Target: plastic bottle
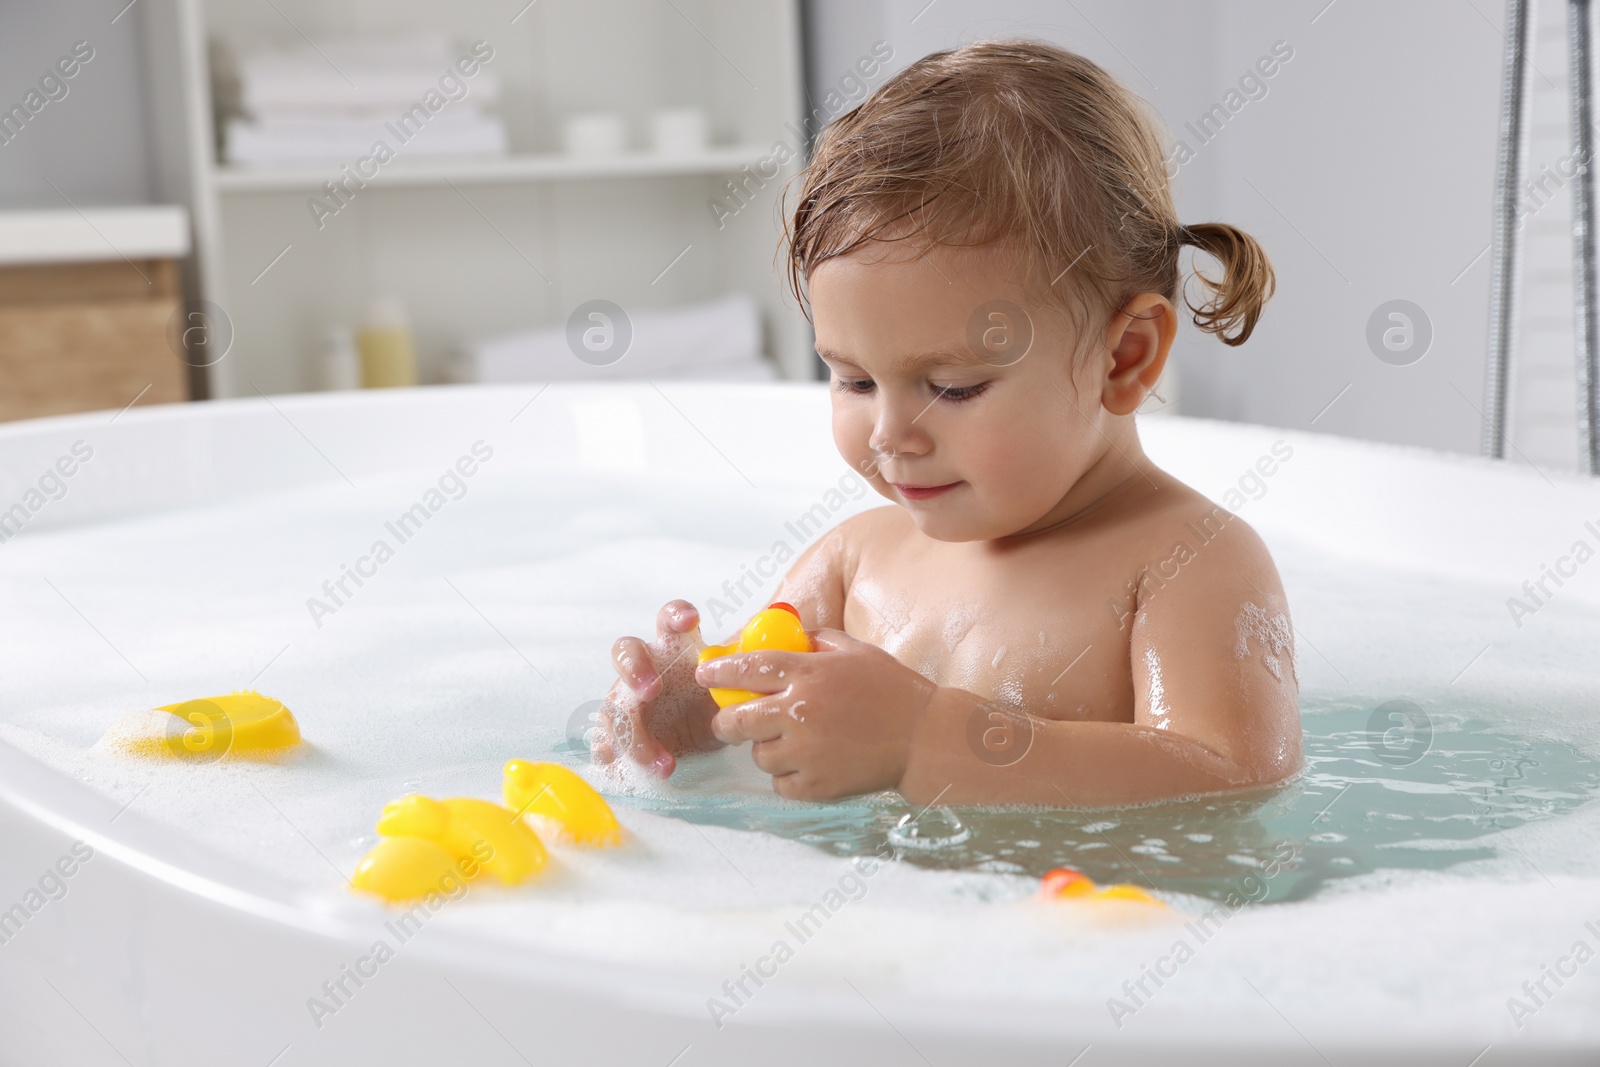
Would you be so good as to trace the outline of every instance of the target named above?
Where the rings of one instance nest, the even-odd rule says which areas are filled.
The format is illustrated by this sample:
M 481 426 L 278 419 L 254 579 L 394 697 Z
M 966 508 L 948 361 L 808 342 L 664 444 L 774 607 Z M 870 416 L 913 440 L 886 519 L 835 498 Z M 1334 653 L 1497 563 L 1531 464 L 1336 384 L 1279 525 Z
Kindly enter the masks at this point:
M 370 305 L 356 341 L 360 355 L 362 385 L 367 388 L 414 386 L 417 382 L 416 366 L 412 336 L 404 307 L 398 297 L 386 296 L 375 299 Z
M 362 384 L 362 367 L 352 331 L 343 327 L 335 327 L 326 332 L 318 370 L 320 387 L 327 390 L 346 390 L 360 388 Z

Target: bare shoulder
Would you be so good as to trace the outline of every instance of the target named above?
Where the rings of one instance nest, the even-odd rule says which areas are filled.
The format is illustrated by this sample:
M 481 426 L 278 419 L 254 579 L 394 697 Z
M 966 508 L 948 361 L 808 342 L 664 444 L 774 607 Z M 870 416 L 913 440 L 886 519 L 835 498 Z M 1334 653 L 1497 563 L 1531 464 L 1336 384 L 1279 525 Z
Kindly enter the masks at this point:
M 825 551 L 844 575 L 848 586 L 864 559 L 870 560 L 886 551 L 892 552 L 916 531 L 915 524 L 905 510 L 897 506 L 887 505 L 856 514 L 840 522 L 818 541 L 827 543 Z
M 797 606 L 808 627 L 829 626 L 842 627 L 845 592 L 852 584 L 863 553 L 900 535 L 894 524 L 900 509 L 888 506 L 857 514 L 820 533 L 797 557 L 779 586 L 775 597 Z
M 1246 521 L 1174 479 L 1140 519 L 1154 544 L 1171 546 L 1140 568 L 1129 644 L 1135 689 L 1134 722 L 1178 732 L 1234 762 L 1247 782 L 1262 784 L 1282 780 L 1302 764 L 1293 626 L 1281 581 L 1267 544 Z
M 802 559 L 809 557 L 829 560 L 830 564 L 852 572 L 864 551 L 895 543 L 914 529 L 914 524 L 901 508 L 889 505 L 868 510 L 849 517 L 823 532 L 802 553 Z
M 1135 521 L 1139 533 L 1130 540 L 1137 542 L 1149 557 L 1146 566 L 1167 577 L 1180 568 L 1194 573 L 1199 580 L 1195 583 L 1216 590 L 1218 586 L 1240 586 L 1245 593 L 1252 589 L 1262 597 L 1282 601 L 1282 586 L 1269 549 L 1256 530 L 1244 519 L 1175 478 L 1166 475 L 1160 491 Z

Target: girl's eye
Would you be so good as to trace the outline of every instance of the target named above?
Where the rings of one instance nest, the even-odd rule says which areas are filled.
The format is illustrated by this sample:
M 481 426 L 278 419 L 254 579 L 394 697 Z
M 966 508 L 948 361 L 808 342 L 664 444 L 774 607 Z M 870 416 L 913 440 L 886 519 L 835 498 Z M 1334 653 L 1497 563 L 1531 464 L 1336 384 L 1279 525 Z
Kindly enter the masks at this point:
M 932 386 L 938 393 L 939 399 L 957 403 L 973 399 L 982 394 L 988 387 L 990 383 L 984 382 L 968 386 Z
M 966 386 L 940 386 L 929 382 L 930 388 L 935 392 L 935 399 L 958 403 L 976 398 L 985 391 L 991 383 L 984 382 Z M 849 378 L 835 377 L 835 387 L 839 392 L 852 395 L 862 395 L 869 394 L 875 390 L 876 384 L 871 378 Z

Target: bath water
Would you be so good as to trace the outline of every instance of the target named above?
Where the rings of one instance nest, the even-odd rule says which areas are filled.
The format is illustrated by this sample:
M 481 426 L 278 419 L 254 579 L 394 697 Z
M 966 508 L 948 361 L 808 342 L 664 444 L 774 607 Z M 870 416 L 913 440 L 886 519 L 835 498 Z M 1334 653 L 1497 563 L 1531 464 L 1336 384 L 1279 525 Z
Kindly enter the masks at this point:
M 1519 629 L 1505 614 L 1511 589 L 1351 560 L 1254 518 L 1282 573 L 1294 623 L 1308 766 L 1292 783 L 1260 793 L 1108 811 L 919 810 L 885 795 L 820 806 L 780 800 L 741 747 L 685 761 L 670 783 L 621 787 L 583 768 L 610 795 L 632 846 L 601 854 L 552 848 L 552 877 L 512 891 L 484 886 L 434 922 L 508 944 L 705 970 L 707 994 L 853 871 L 849 858 L 878 850 L 895 856 L 784 972 L 787 980 L 1087 1007 L 1103 1018 L 1105 997 L 1173 943 L 1170 927 L 1102 929 L 1076 912 L 1033 903 L 1037 875 L 1057 864 L 1157 888 L 1183 917 L 1237 891 L 1267 905 L 1246 908 L 1161 1004 L 1199 1013 L 1254 997 L 1238 973 L 1315 1039 L 1355 1017 L 1509 1035 L 1504 998 L 1578 936 L 1600 900 L 1600 715 L 1600 611 L 1574 596 L 1555 598 Z M 703 603 L 780 544 L 804 548 L 793 519 L 815 508 L 841 472 L 824 469 L 812 483 L 746 485 L 738 480 L 670 481 L 657 472 L 555 475 L 520 465 L 508 447 L 328 613 L 308 608 L 413 505 L 455 455 L 411 472 L 294 488 L 225 503 L 21 534 L 0 548 L 0 738 L 181 835 L 287 877 L 336 903 L 352 899 L 344 880 L 376 838 L 372 826 L 384 803 L 407 792 L 496 798 L 507 758 L 556 758 L 582 768 L 570 724 L 611 682 L 608 648 L 619 633 L 648 633 L 657 606 L 678 595 Z M 126 712 L 250 686 L 284 701 L 297 715 L 309 749 L 282 764 L 139 762 L 95 747 L 103 731 Z M 1540 1015 L 1547 1032 L 1595 1035 L 1598 1024 L 1577 993 Z M 865 495 L 835 512 L 834 521 L 877 503 Z M 766 589 L 738 606 L 744 614 L 763 606 Z
M 1272 860 L 1293 854 L 1293 865 L 1260 881 L 1256 902 L 1304 900 L 1332 881 L 1388 870 L 1441 870 L 1466 862 L 1517 853 L 1498 831 L 1561 816 L 1600 796 L 1600 763 L 1567 744 L 1533 739 L 1473 717 L 1471 709 L 1431 712 L 1428 738 L 1396 739 L 1385 713 L 1376 724 L 1370 710 L 1315 696 L 1304 702 L 1306 770 L 1285 786 L 1243 795 L 1215 796 L 1110 810 L 913 807 L 891 793 L 824 806 L 802 806 L 698 794 L 685 781 L 683 795 L 636 801 L 647 809 L 703 824 L 778 834 L 842 855 L 871 855 L 887 840 L 904 862 L 940 869 L 966 869 L 1038 876 L 1056 866 L 1074 867 L 1099 882 L 1127 882 L 1218 900 L 1238 891 L 1246 872 L 1273 868 Z M 552 758 L 586 759 L 582 745 L 562 744 Z

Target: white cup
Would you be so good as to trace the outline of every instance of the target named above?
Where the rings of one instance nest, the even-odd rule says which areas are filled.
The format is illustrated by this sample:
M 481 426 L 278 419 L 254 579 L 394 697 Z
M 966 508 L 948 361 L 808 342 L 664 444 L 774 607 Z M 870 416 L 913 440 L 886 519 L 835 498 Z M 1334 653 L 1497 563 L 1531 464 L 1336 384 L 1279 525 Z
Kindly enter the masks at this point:
M 565 119 L 562 126 L 562 141 L 565 152 L 570 155 L 585 157 L 602 157 L 622 154 L 626 147 L 626 125 L 621 115 L 607 112 L 575 114 Z
M 662 155 L 683 156 L 704 152 L 708 148 L 710 140 L 710 119 L 702 109 L 690 107 L 664 109 L 655 113 L 650 120 L 651 143 L 655 152 Z

